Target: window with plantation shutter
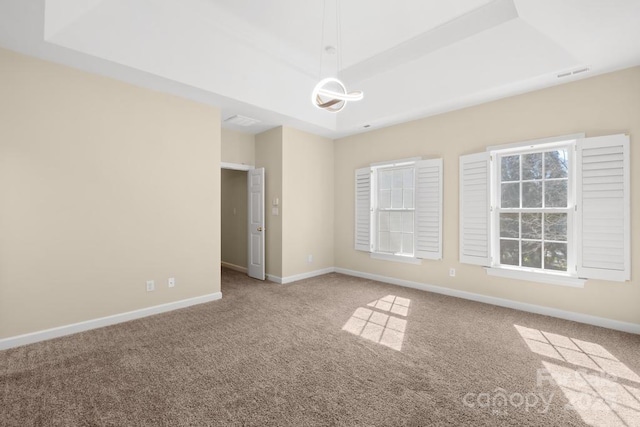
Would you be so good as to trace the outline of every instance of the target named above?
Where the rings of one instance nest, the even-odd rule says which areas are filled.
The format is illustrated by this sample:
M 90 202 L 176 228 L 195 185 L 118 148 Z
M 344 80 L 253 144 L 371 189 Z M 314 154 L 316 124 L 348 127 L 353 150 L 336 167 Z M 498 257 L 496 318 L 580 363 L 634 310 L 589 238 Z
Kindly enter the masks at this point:
M 488 152 L 460 156 L 460 186 L 459 190 L 460 228 L 460 263 L 466 263 L 487 266 L 491 265 L 490 204 L 490 156 Z
M 371 252 L 371 178 L 372 172 L 371 168 L 362 168 L 355 171 L 355 250 Z
M 373 253 L 371 257 L 418 263 L 417 259 L 441 259 L 442 252 L 442 159 L 419 160 L 415 158 L 375 164 L 370 167 L 356 170 L 356 228 L 355 249 Z
M 460 262 L 488 267 L 486 273 L 504 277 L 582 287 L 586 279 L 621 281 L 630 280 L 630 141 L 628 135 L 615 135 L 585 139 L 583 135 L 570 135 L 489 148 L 486 152 L 460 157 Z
M 629 137 L 625 135 L 614 135 L 580 140 L 577 146 L 577 205 L 578 273 L 579 277 L 619 281 L 630 280 L 630 196 Z

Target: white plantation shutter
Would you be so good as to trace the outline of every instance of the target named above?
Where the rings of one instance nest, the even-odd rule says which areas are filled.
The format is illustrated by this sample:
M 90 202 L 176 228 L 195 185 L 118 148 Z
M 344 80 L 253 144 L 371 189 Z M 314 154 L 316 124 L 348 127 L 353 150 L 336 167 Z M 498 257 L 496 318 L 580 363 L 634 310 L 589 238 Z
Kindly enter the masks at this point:
M 613 135 L 579 140 L 577 146 L 577 245 L 578 277 L 620 281 L 630 280 L 630 184 L 629 137 L 625 135 Z
M 427 259 L 442 259 L 442 214 L 443 164 L 442 159 L 430 159 L 416 162 L 415 169 L 415 257 Z
M 363 251 L 371 252 L 371 191 L 372 169 L 370 167 L 355 170 L 355 249 Z
M 466 263 L 487 266 L 491 265 L 490 206 L 490 154 L 485 152 L 460 157 L 460 175 L 459 192 L 460 199 L 459 203 L 460 237 L 460 263 Z

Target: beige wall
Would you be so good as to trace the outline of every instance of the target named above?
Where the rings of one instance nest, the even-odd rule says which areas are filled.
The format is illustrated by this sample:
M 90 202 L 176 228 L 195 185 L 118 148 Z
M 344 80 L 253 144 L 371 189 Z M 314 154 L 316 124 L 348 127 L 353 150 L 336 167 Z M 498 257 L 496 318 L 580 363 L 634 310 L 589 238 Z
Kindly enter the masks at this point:
M 266 271 L 268 275 L 283 278 L 315 271 L 333 266 L 333 205 L 334 201 L 333 176 L 333 141 L 288 127 L 279 127 L 256 135 L 256 167 L 265 167 L 266 259 Z M 279 198 L 278 215 L 273 215 L 272 211 L 274 198 Z M 313 261 L 307 261 L 310 254 Z
M 255 165 L 255 135 L 251 134 L 223 128 L 221 131 L 221 161 L 223 162 L 250 165 Z
M 248 207 L 247 172 L 245 171 L 222 169 L 221 174 L 221 260 L 226 263 L 232 264 L 240 267 L 247 268 L 248 252 L 247 254 L 248 236 L 248 224 L 247 211 Z
M 637 183 L 640 152 L 633 147 L 640 134 L 640 67 L 597 77 L 359 135 L 332 141 L 289 128 L 276 128 L 255 136 L 221 129 L 218 109 L 12 53 L 0 48 L 0 201 L 0 338 L 8 337 L 220 291 L 221 197 L 220 161 L 255 165 L 266 169 L 266 270 L 271 276 L 286 277 L 334 266 L 640 324 L 638 257 L 633 259 L 633 281 L 626 283 L 590 281 L 581 289 L 488 277 L 480 267 L 458 264 L 458 156 L 484 150 L 486 146 L 578 132 L 593 136 L 625 132 L 632 136 L 632 212 L 639 212 L 640 190 Z M 353 170 L 374 162 L 422 155 L 444 158 L 444 260 L 423 262 L 420 266 L 374 260 L 353 249 Z M 637 215 L 632 218 L 632 251 L 639 244 L 640 222 Z M 155 279 L 157 290 L 147 294 L 144 281 Z M 280 198 L 279 215 L 271 215 L 271 201 Z M 166 285 L 167 277 L 177 278 L 177 286 L 169 290 Z M 448 268 L 456 267 L 457 277 L 449 277 Z
M 283 195 L 282 199 L 283 211 L 283 276 L 287 277 L 334 266 L 333 251 L 333 210 L 334 204 L 333 165 L 334 161 L 332 140 L 307 133 L 291 128 L 285 127 L 283 131 Z M 312 255 L 312 262 L 308 261 L 308 255 Z
M 632 282 L 623 283 L 589 280 L 583 289 L 488 277 L 481 267 L 458 264 L 458 163 L 460 155 L 483 151 L 487 146 L 581 132 L 585 132 L 587 137 L 628 132 L 631 138 L 632 213 L 640 212 L 640 186 L 636 185 L 640 171 L 640 150 L 636 145 L 640 138 L 640 67 L 625 70 L 408 123 L 337 140 L 335 144 L 335 263 L 338 267 L 457 289 L 497 297 L 628 322 L 640 323 L 638 304 L 640 300 L 640 258 L 636 255 L 640 242 L 640 215 L 632 215 Z M 354 170 L 374 162 L 404 158 L 413 156 L 441 156 L 444 160 L 444 252 L 442 261 L 423 261 L 423 265 L 411 265 L 370 259 L 369 255 L 354 250 Z M 448 271 L 451 266 L 457 269 L 457 277 L 449 277 Z
M 220 168 L 220 112 L 215 108 L 24 56 L 0 49 L 0 237 L 0 338 L 8 337 L 220 291 Z M 157 291 L 147 293 L 144 282 L 150 278 L 156 281 Z M 169 289 L 166 283 L 168 277 L 176 277 L 177 287 Z
M 282 278 L 282 253 L 283 249 L 282 232 L 282 206 L 279 207 L 279 215 L 272 215 L 271 209 L 272 201 L 276 197 L 282 201 L 283 177 L 283 127 L 278 127 L 256 135 L 255 140 L 255 152 L 256 168 L 265 168 L 265 254 L 266 274 Z

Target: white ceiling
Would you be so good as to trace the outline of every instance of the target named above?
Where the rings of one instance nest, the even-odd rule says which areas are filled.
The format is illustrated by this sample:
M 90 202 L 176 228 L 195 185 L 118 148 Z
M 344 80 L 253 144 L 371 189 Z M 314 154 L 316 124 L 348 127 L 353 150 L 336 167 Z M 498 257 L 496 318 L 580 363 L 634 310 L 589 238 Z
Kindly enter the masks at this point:
M 258 119 L 261 123 L 247 128 L 229 127 L 256 133 L 282 124 L 334 138 L 385 126 L 640 64 L 640 0 L 338 0 L 339 14 L 334 0 L 215 0 L 0 0 L 0 46 L 144 86 L 220 106 L 223 119 L 238 114 Z M 364 90 L 365 98 L 336 114 L 320 110 L 311 105 L 311 91 L 319 79 L 334 73 L 339 63 L 340 75 L 350 90 Z M 336 45 L 336 33 L 341 36 L 337 55 L 322 54 L 324 45 Z M 558 74 L 587 67 L 591 71 L 558 79 Z M 337 15 L 340 19 L 340 32 L 336 31 Z

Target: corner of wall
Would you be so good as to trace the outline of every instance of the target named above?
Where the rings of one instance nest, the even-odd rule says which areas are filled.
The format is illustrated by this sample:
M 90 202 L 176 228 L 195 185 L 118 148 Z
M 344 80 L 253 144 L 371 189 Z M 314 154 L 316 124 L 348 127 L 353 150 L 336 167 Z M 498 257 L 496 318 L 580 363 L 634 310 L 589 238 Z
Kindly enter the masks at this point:
M 282 199 L 283 181 L 283 128 L 280 126 L 261 133 L 255 136 L 255 167 L 265 169 L 265 253 L 266 275 L 282 277 L 282 238 L 283 216 L 287 212 L 283 212 L 283 202 L 279 207 L 278 215 L 274 215 L 271 210 L 272 199 Z

